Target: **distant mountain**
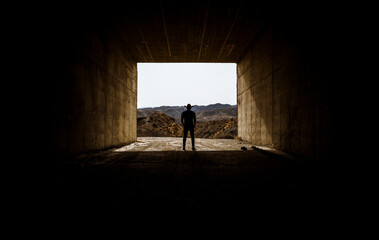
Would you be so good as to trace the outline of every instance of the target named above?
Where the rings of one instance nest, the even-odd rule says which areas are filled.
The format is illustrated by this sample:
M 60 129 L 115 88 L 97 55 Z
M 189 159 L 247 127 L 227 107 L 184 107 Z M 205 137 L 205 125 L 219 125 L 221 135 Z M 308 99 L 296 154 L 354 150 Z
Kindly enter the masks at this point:
M 229 106 L 231 107 L 223 108 L 216 108 L 208 110 L 204 110 L 196 113 L 198 121 L 206 121 L 221 120 L 225 120 L 236 119 L 237 117 L 237 106 Z
M 202 105 L 194 105 L 192 108 L 193 111 L 196 112 L 197 118 L 198 121 L 202 121 L 219 120 L 226 119 L 237 118 L 237 105 L 224 104 L 216 103 L 217 104 L 212 104 L 204 106 Z M 181 115 L 181 113 L 186 110 L 185 106 L 160 106 L 162 107 L 146 108 L 137 109 L 137 117 L 147 117 L 151 115 L 155 112 L 161 112 L 166 114 L 174 118 L 179 122 Z

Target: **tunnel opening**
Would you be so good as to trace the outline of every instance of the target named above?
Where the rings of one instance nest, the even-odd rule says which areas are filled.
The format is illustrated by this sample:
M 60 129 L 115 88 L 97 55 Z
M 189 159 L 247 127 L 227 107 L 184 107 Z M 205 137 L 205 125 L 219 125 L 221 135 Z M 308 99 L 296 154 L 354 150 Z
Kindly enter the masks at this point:
M 208 142 L 207 146 L 200 147 L 202 150 L 211 149 L 209 143 L 213 141 L 197 140 L 200 139 L 237 139 L 237 115 L 236 92 L 236 63 L 189 63 L 179 62 L 177 63 L 137 63 L 137 79 L 138 83 L 137 112 L 137 140 L 145 142 L 150 145 L 157 142 L 150 137 L 165 137 L 171 138 L 170 147 L 165 144 L 157 145 L 161 147 L 150 148 L 157 150 L 177 150 L 181 149 L 179 142 L 183 136 L 183 126 L 181 122 L 181 115 L 186 109 L 187 103 L 192 105 L 191 111 L 195 112 L 197 122 L 195 130 L 195 134 L 196 142 Z M 163 139 L 161 143 L 167 143 L 167 139 Z M 190 138 L 189 132 L 187 137 Z

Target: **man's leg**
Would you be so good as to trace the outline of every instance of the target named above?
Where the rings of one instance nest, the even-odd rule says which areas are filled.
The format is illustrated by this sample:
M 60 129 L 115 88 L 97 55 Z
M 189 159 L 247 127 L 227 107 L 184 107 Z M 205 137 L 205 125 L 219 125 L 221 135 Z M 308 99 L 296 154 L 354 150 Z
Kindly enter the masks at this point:
M 183 135 L 183 150 L 185 150 L 186 145 L 186 141 L 188 130 L 185 126 L 184 128 Z
M 192 150 L 195 150 L 195 143 L 194 132 L 194 128 L 191 128 L 190 130 L 191 138 L 192 146 Z

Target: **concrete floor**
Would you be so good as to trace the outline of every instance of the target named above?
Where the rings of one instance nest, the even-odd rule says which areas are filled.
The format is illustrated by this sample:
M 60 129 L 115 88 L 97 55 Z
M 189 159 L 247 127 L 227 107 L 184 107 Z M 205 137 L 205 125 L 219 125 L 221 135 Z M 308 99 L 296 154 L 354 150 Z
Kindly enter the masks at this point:
M 182 138 L 178 137 L 138 137 L 136 142 L 126 146 L 112 150 L 117 152 L 128 151 L 182 151 Z M 241 150 L 241 146 L 247 146 L 252 145 L 247 142 L 234 139 L 213 139 L 195 138 L 196 151 L 232 151 Z M 189 138 L 186 143 L 186 149 L 191 151 L 191 139 Z
M 65 159 L 55 166 L 48 182 L 48 197 L 44 198 L 43 204 L 52 216 L 60 218 L 64 216 L 74 219 L 86 217 L 112 216 L 139 222 L 162 223 L 163 219 L 168 219 L 172 222 L 214 222 L 232 223 L 238 221 L 248 222 L 253 221 L 286 221 L 290 219 L 304 220 L 324 215 L 333 204 L 329 190 L 326 186 L 325 175 L 314 163 L 301 161 L 268 149 L 253 148 L 249 143 L 231 139 L 196 139 L 197 151 L 181 151 L 181 138 L 139 138 L 137 142 L 129 145 L 100 152 L 84 154 Z M 248 150 L 240 150 L 244 146 Z

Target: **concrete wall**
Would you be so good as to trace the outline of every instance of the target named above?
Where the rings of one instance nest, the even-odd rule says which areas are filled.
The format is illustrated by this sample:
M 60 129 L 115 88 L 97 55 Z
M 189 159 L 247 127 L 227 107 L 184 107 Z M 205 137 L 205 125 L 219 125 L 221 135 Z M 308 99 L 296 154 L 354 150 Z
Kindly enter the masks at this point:
M 328 70 L 332 50 L 324 42 L 324 28 L 322 34 L 310 25 L 305 28 L 297 21 L 291 22 L 282 22 L 274 20 L 263 27 L 256 40 L 238 63 L 237 70 L 238 133 L 239 137 L 256 145 L 267 145 L 308 159 L 321 159 L 327 156 L 335 138 L 331 125 L 333 124 L 333 115 L 330 110 L 333 105 L 333 93 L 335 84 L 331 84 L 332 77 Z
M 60 30 L 55 42 L 61 46 L 55 46 L 59 74 L 51 77 L 54 84 L 52 99 L 53 113 L 53 147 L 55 151 L 68 153 L 72 154 L 102 149 L 136 141 L 137 75 L 137 63 L 131 56 L 126 46 L 118 33 L 119 30 L 109 25 L 105 26 L 100 23 L 85 25 L 86 21 L 76 21 L 68 28 Z M 64 26 L 70 25 L 65 22 Z

